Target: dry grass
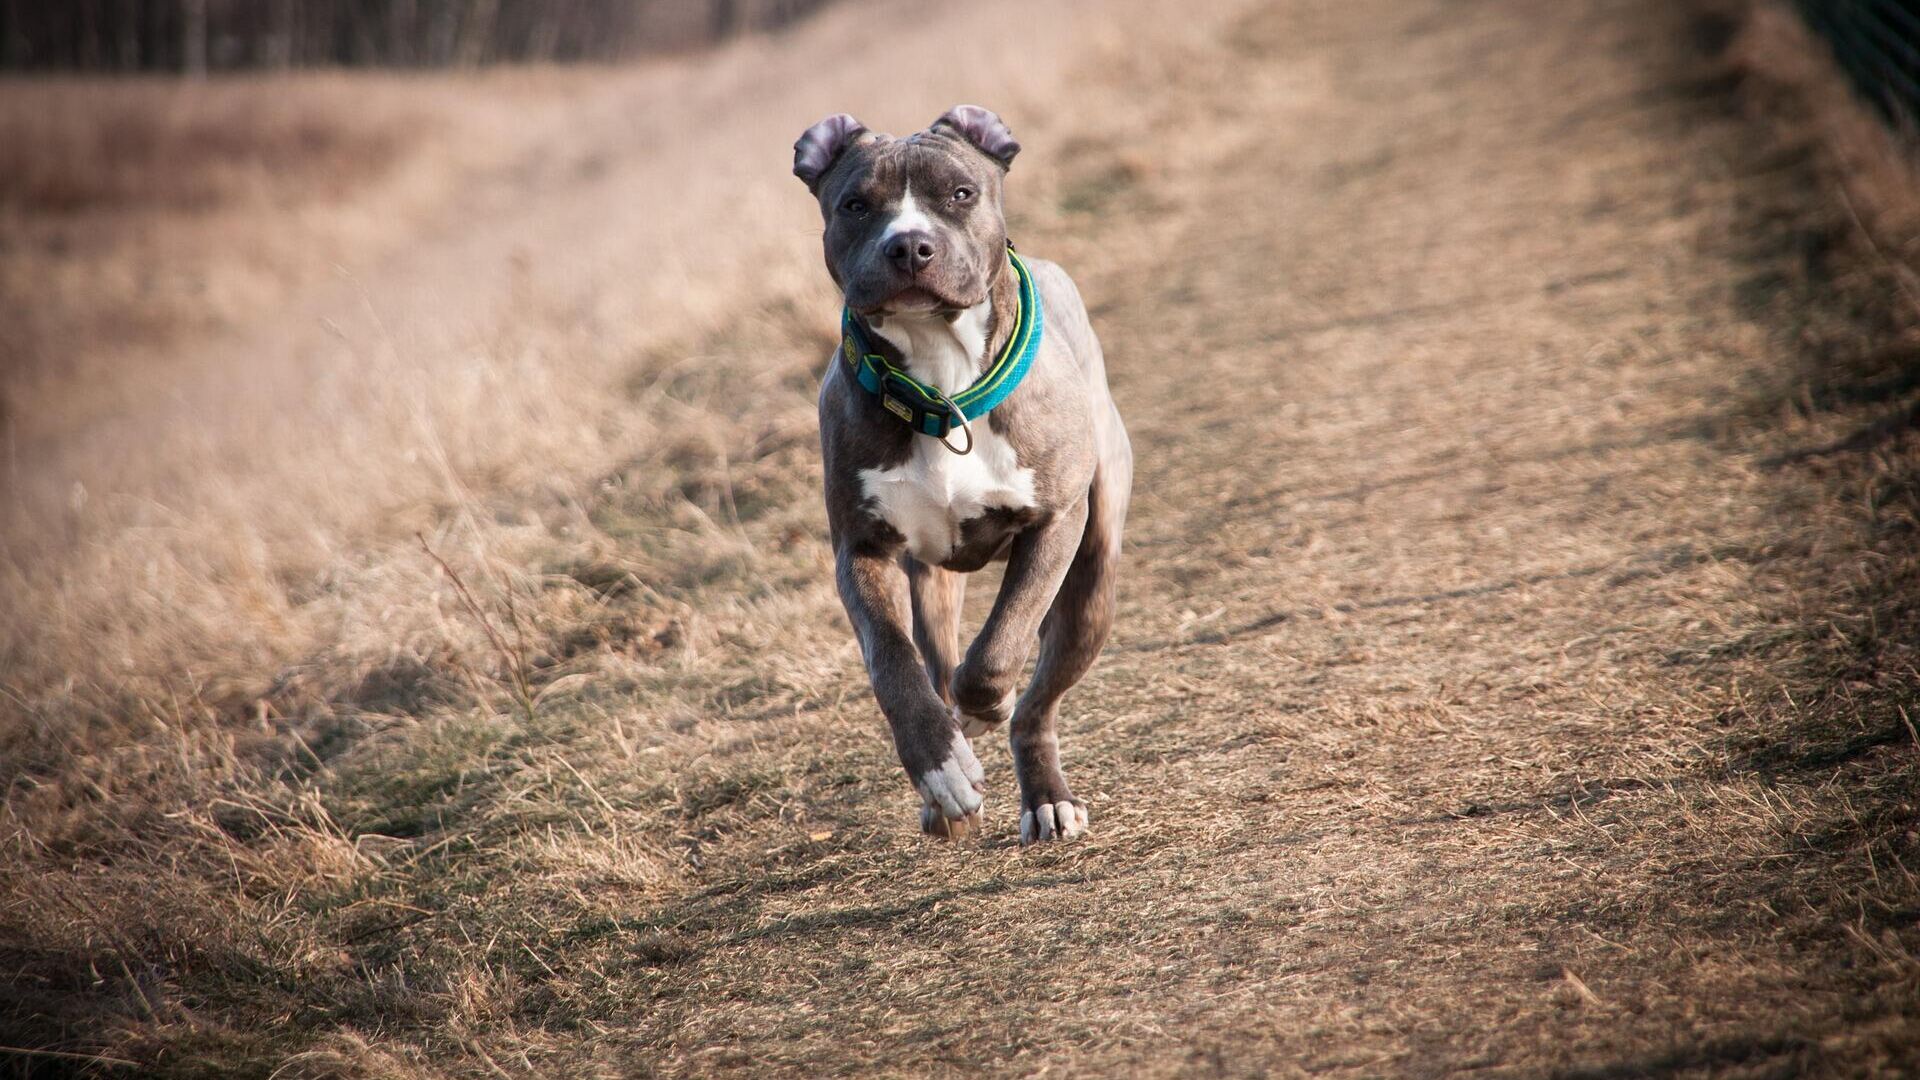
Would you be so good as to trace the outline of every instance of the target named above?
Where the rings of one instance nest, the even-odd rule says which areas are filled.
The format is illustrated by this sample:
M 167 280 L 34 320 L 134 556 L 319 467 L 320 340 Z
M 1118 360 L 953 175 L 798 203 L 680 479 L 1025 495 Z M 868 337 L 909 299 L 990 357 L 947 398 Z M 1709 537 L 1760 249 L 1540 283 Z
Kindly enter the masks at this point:
M 0 357 L 15 414 L 57 406 L 64 421 L 99 397 L 75 389 L 141 362 L 178 362 L 179 351 L 207 333 L 250 319 L 259 308 L 279 305 L 336 259 L 365 254 L 444 196 L 451 135 L 477 136 L 472 114 L 450 111 L 444 90 L 388 80 L 314 76 L 191 83 L 168 80 L 9 79 L 0 90 L 0 231 L 5 237 L 0 292 L 10 320 Z M 379 227 L 364 220 L 375 206 L 389 218 Z
M 59 373 L 13 383 L 0 685 L 0 1039 L 19 1071 L 298 1076 L 699 1075 L 734 1072 L 1686 1075 L 1900 1074 L 1920 1044 L 1914 780 L 1920 656 L 1914 310 L 1902 301 L 1902 202 L 1845 151 L 1831 78 L 1758 30 L 1640 0 L 1501 5 L 1140 5 L 1123 37 L 1090 5 L 998 8 L 1019 31 L 958 37 L 909 8 L 847 5 L 780 39 L 635 70 L 387 84 L 331 147 L 383 130 L 486 131 L 478 149 L 433 139 L 387 171 L 300 195 L 75 208 L 117 243 L 127 219 L 170 219 L 218 267 L 242 266 L 231 223 L 286 219 L 338 248 L 217 334 L 191 315 L 145 370 L 84 393 Z M 1093 303 L 1142 464 L 1120 635 L 1066 716 L 1069 764 L 1095 815 L 1085 843 L 1020 853 L 1006 821 L 972 846 L 921 841 L 828 583 L 810 402 L 834 309 L 784 147 L 816 115 L 843 108 L 898 129 L 969 98 L 1001 107 L 1028 145 L 1014 184 L 1016 238 L 1071 267 Z M 924 59 L 907 89 L 819 60 L 857 36 Z
M 278 210 L 308 201 L 342 199 L 389 167 L 418 133 L 347 115 L 340 94 L 330 101 L 302 87 L 280 102 L 264 105 L 260 99 L 278 87 L 135 80 L 129 85 L 58 79 L 21 81 L 10 87 L 0 162 L 0 204 L 19 214 L 73 217 L 81 214 L 213 211 L 269 190 Z

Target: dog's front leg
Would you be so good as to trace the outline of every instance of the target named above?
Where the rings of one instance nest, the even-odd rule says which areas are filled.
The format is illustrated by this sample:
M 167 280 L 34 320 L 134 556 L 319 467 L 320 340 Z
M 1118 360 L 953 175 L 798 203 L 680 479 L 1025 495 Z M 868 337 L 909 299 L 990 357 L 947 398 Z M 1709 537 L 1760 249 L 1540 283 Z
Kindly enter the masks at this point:
M 1015 700 L 1015 684 L 1036 641 L 1039 628 L 1060 587 L 1084 533 L 1089 507 L 1084 497 L 1077 504 L 1052 516 L 1046 523 L 1017 537 L 1010 550 L 1002 586 L 992 611 L 954 674 L 953 695 L 961 712 L 992 727 L 1011 717 Z
M 985 775 L 953 712 L 935 692 L 913 642 L 910 630 L 907 575 L 895 556 L 847 542 L 837 552 L 837 578 L 841 596 L 861 646 L 875 696 L 888 721 L 900 761 L 922 800 L 922 828 L 932 835 L 956 837 L 978 830 Z
M 1023 699 L 1017 716 L 1014 704 L 1014 685 L 1082 542 L 1090 509 L 1084 497 L 1076 506 L 1015 540 L 996 605 L 954 676 L 954 696 L 959 707 L 969 715 L 994 725 L 1014 716 L 1010 739 L 1021 796 L 1021 843 L 1076 836 L 1086 825 L 1085 805 L 1073 795 L 1060 768 L 1051 697 L 1036 709 Z

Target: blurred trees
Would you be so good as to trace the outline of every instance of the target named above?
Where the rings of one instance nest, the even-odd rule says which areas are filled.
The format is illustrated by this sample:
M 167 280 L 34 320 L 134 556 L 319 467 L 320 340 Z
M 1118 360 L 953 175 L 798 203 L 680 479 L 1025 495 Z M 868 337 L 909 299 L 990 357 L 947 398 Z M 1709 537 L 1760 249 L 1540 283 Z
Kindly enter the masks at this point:
M 1840 64 L 1860 92 L 1890 119 L 1907 126 L 1920 120 L 1920 0 L 1799 0 L 1798 6 L 1809 25 L 1829 40 Z
M 710 43 L 744 31 L 778 27 L 818 7 L 826 0 L 0 0 L 0 67 L 13 70 L 162 71 L 197 73 L 225 70 L 333 65 L 436 67 L 523 61 L 607 60 Z

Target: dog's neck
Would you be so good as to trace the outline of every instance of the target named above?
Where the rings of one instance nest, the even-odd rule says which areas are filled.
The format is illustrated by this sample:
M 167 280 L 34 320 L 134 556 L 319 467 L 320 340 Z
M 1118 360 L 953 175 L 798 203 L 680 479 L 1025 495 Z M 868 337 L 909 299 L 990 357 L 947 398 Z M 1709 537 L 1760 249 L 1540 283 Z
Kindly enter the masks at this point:
M 1018 316 L 1019 288 L 1010 264 L 1005 261 L 993 280 L 986 299 L 972 307 L 955 312 L 906 313 L 869 316 L 866 321 L 874 333 L 900 354 L 902 368 L 912 377 L 949 395 L 958 394 L 976 381 L 1007 342 Z

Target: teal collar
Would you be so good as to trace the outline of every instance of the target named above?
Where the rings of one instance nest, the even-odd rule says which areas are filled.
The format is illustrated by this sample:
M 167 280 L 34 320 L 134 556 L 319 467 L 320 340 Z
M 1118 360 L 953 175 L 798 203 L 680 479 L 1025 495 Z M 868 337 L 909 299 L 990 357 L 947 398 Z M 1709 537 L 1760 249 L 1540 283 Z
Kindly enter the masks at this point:
M 1043 316 L 1038 294 L 1029 269 L 1009 244 L 1008 256 L 1018 280 L 1019 311 L 1012 334 L 994 362 L 972 385 L 951 397 L 909 375 L 872 349 L 858 320 L 849 309 L 843 309 L 843 343 L 841 355 L 861 387 L 879 400 L 883 407 L 920 433 L 934 437 L 956 453 L 967 454 L 974 444 L 969 424 L 1005 401 L 1021 383 L 1037 354 L 1043 335 Z M 955 426 L 968 432 L 967 449 L 955 449 L 946 437 Z

